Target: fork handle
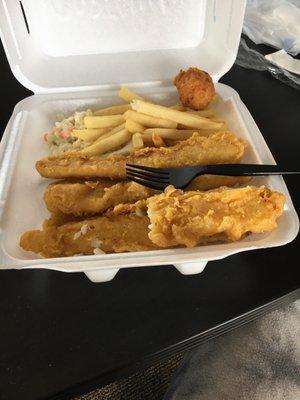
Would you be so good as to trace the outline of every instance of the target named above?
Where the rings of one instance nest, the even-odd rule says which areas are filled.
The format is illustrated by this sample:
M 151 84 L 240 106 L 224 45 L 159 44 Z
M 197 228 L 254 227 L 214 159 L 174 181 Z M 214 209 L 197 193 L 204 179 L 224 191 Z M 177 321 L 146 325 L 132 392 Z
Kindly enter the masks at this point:
M 248 164 L 219 164 L 215 165 L 207 165 L 204 173 L 215 175 L 241 176 L 248 176 L 271 175 L 279 175 L 296 174 L 300 174 L 300 171 L 294 171 L 296 170 L 282 168 L 281 166 L 275 165 Z M 199 174 L 203 174 L 203 168 L 201 173 L 199 168 Z

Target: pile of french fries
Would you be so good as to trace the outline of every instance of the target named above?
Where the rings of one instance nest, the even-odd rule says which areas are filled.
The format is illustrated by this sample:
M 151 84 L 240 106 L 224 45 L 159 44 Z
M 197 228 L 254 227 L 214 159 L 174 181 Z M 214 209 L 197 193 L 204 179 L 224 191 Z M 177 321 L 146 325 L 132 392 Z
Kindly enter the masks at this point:
M 211 108 L 199 111 L 186 110 L 183 106 L 179 105 L 169 107 L 153 104 L 144 100 L 142 97 L 123 86 L 119 92 L 119 96 L 127 103 L 122 105 L 117 105 L 97 110 L 90 116 L 85 116 L 84 121 L 85 129 L 72 129 L 72 137 L 75 137 L 87 145 L 80 152 L 86 155 L 95 156 L 111 152 L 130 144 L 133 149 L 138 149 L 151 146 L 159 147 L 172 145 L 179 141 L 189 138 L 195 131 L 205 136 L 225 128 L 225 121 L 218 120 Z

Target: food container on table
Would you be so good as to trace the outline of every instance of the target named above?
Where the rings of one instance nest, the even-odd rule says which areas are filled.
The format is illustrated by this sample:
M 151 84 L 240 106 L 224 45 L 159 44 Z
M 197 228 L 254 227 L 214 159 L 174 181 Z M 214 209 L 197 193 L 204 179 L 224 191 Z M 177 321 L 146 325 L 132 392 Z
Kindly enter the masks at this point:
M 168 105 L 178 102 L 177 92 L 172 83 L 172 79 L 182 67 L 197 66 L 211 73 L 219 96 L 218 111 L 228 122 L 229 128 L 239 136 L 244 138 L 250 143 L 242 162 L 275 164 L 272 155 L 251 115 L 234 89 L 217 81 L 232 67 L 236 57 L 242 26 L 245 4 L 243 0 L 136 0 L 86 1 L 80 0 L 6 1 L 0 2 L 0 21 L 1 37 L 12 72 L 19 82 L 35 93 L 17 104 L 6 128 L 1 144 L 0 196 L 1 212 L 0 269 L 49 269 L 67 272 L 84 272 L 91 281 L 98 282 L 111 280 L 121 268 L 172 264 L 183 274 L 197 274 L 203 270 L 208 261 L 220 259 L 239 252 L 283 245 L 293 240 L 299 230 L 299 221 L 283 178 L 276 176 L 254 179 L 253 184 L 266 184 L 269 188 L 282 192 L 286 197 L 286 204 L 277 229 L 267 234 L 252 234 L 239 242 L 207 245 L 191 248 L 178 248 L 141 252 L 68 257 L 47 259 L 22 250 L 19 246 L 19 237 L 27 230 L 40 228 L 43 220 L 49 216 L 42 197 L 49 180 L 41 178 L 34 167 L 36 161 L 48 153 L 41 134 L 51 128 L 58 113 L 71 114 L 75 111 L 121 103 L 117 95 L 120 84 L 125 84 L 151 101 Z

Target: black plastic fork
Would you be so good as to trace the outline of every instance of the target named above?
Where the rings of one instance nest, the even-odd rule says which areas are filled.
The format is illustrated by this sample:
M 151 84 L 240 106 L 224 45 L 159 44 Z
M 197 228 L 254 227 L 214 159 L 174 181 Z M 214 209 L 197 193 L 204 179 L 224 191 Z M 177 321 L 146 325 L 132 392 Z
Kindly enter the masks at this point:
M 130 164 L 126 164 L 126 175 L 127 179 L 157 190 L 164 190 L 168 185 L 172 185 L 177 188 L 184 188 L 197 176 L 206 174 L 230 176 L 250 176 L 273 175 L 300 174 L 300 171 L 286 169 L 276 165 L 246 164 L 228 164 L 193 166 L 174 168 L 155 168 L 144 166 Z

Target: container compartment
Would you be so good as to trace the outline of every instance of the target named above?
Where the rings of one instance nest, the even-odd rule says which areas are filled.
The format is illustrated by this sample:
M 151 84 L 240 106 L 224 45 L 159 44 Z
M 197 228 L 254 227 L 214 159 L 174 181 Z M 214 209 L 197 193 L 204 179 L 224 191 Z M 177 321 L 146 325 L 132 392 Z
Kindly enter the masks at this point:
M 39 176 L 34 167 L 36 161 L 47 154 L 47 147 L 42 138 L 42 133 L 52 128 L 57 113 L 71 114 L 75 111 L 90 108 L 94 109 L 122 102 L 118 99 L 116 91 L 107 90 L 100 93 L 85 94 L 43 95 L 27 98 L 17 105 L 4 139 L 5 148 L 2 152 L 2 173 L 3 181 L 1 197 L 2 201 L 1 264 L 3 268 L 14 268 L 42 267 L 70 272 L 79 271 L 89 271 L 90 278 L 95 281 L 111 279 L 120 267 L 127 267 L 166 264 L 177 262 L 176 267 L 183 273 L 193 273 L 192 264 L 200 266 L 213 259 L 218 259 L 243 250 L 282 245 L 290 241 L 296 236 L 298 229 L 298 219 L 282 177 L 266 177 L 254 179 L 252 183 L 258 185 L 265 184 L 271 189 L 281 191 L 286 195 L 287 201 L 284 214 L 279 220 L 278 229 L 268 234 L 250 236 L 239 242 L 201 246 L 191 249 L 170 249 L 146 252 L 98 255 L 52 259 L 43 259 L 31 253 L 25 252 L 19 247 L 19 236 L 27 230 L 40 228 L 43 221 L 48 215 L 43 199 L 44 189 L 51 182 Z M 226 85 L 216 83 L 216 89 L 221 98 L 216 106 L 218 115 L 226 120 L 230 129 L 238 136 L 247 139 L 249 146 L 242 161 L 248 163 L 274 163 L 273 158 L 252 118 L 234 90 Z M 167 105 L 175 104 L 178 100 L 176 89 L 172 86 L 149 87 L 147 85 L 133 88 L 151 101 Z M 102 279 L 93 276 L 93 270 L 98 276 L 102 268 Z M 189 269 L 184 269 L 184 263 L 188 263 Z M 201 268 L 195 268 L 195 272 L 200 272 Z M 6 157 L 9 161 L 4 163 Z

